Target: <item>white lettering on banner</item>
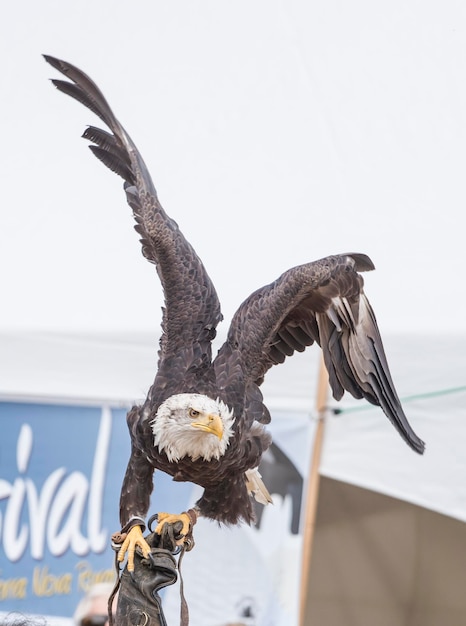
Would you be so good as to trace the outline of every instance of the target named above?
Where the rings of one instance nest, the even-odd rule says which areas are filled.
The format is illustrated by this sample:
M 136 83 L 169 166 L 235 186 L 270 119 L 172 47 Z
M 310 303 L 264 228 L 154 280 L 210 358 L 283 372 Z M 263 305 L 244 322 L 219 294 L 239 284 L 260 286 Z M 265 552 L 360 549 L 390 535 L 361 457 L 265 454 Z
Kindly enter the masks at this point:
M 24 523 L 19 531 L 20 519 L 26 492 L 26 487 L 23 479 L 17 477 L 12 486 L 12 490 L 5 516 L 3 535 L 6 556 L 11 561 L 17 561 L 22 555 L 26 547 L 28 538 L 28 532 L 27 525 Z M 21 430 L 17 445 L 17 464 L 19 472 L 22 473 L 26 471 L 32 447 L 32 430 L 28 425 L 24 425 Z
M 39 498 L 35 485 L 31 479 L 26 479 L 28 494 L 29 515 L 30 519 L 35 521 L 31 525 L 31 556 L 36 559 L 40 560 L 43 556 L 44 552 L 44 544 L 47 531 L 46 526 L 48 515 L 54 495 L 59 484 L 66 472 L 65 468 L 58 468 L 52 472 L 45 482 Z
M 44 557 L 45 541 L 51 554 L 55 556 L 63 555 L 70 548 L 77 556 L 83 556 L 91 552 L 100 553 L 105 549 L 108 539 L 108 531 L 102 527 L 102 502 L 105 483 L 105 474 L 108 458 L 111 429 L 111 410 L 105 406 L 102 411 L 90 482 L 82 472 L 74 471 L 68 474 L 65 467 L 60 467 L 53 470 L 43 483 L 42 489 L 38 490 L 32 478 L 26 476 L 33 446 L 33 432 L 30 424 L 23 424 L 18 438 L 16 459 L 19 476 L 12 483 L 0 478 L 0 503 L 5 502 L 4 511 L 0 510 L 0 538 L 6 557 L 12 562 L 18 561 L 25 553 L 29 540 L 31 557 L 38 560 Z M 82 533 L 84 513 L 87 505 L 87 535 Z
M 74 553 L 81 556 L 87 554 L 89 550 L 89 543 L 80 531 L 80 524 L 83 517 L 88 491 L 88 480 L 81 472 L 73 472 L 61 484 L 51 505 L 47 531 L 47 542 L 51 553 L 55 556 L 59 556 L 65 553 L 70 546 Z
M 102 552 L 105 548 L 107 544 L 108 538 L 107 532 L 101 528 L 102 520 L 102 505 L 105 483 L 105 473 L 108 457 L 109 444 L 111 433 L 111 411 L 109 407 L 102 408 L 102 415 L 94 460 L 93 464 L 92 475 L 89 498 L 88 523 L 88 533 L 90 545 L 90 550 L 96 553 Z
M 23 524 L 19 530 L 21 512 L 22 510 L 26 489 L 23 480 L 19 478 L 12 484 L 12 491 L 5 514 L 3 536 L 5 554 L 10 561 L 17 561 L 23 554 L 27 544 L 28 536 L 28 529 L 26 524 Z

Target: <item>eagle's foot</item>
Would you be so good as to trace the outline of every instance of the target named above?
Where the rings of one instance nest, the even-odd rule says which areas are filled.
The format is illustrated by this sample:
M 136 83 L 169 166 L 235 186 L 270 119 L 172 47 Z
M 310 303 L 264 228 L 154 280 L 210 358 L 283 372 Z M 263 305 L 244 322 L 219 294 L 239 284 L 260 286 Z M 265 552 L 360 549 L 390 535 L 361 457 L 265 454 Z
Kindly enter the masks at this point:
M 155 529 L 155 533 L 162 535 L 163 529 L 165 524 L 174 524 L 181 522 L 182 525 L 178 532 L 176 541 L 177 545 L 183 545 L 185 538 L 190 532 L 192 525 L 192 520 L 188 513 L 174 514 L 160 512 L 157 516 L 158 523 Z
M 129 572 L 134 572 L 134 556 L 136 548 L 140 548 L 144 558 L 148 558 L 151 551 L 151 548 L 144 538 L 142 532 L 141 527 L 135 524 L 128 532 L 118 552 L 118 561 L 122 562 L 127 554 L 128 558 L 127 567 Z

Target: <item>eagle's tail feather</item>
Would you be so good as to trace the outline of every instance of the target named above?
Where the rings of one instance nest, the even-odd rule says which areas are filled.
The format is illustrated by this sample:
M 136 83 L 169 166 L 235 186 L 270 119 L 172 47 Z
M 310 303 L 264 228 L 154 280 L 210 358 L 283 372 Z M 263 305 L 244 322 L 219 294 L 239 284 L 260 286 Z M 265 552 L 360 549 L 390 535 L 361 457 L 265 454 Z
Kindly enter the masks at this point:
M 274 503 L 271 496 L 262 480 L 261 475 L 258 470 L 258 468 L 254 468 L 246 471 L 245 473 L 246 479 L 246 486 L 249 494 L 253 496 L 256 501 L 264 505 Z

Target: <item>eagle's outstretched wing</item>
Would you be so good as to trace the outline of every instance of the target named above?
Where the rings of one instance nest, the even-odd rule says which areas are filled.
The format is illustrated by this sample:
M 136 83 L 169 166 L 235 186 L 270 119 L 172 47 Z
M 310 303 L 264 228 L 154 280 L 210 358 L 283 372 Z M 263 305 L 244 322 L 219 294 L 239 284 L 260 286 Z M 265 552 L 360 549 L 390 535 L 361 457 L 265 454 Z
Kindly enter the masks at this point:
M 151 262 L 155 263 L 162 285 L 165 299 L 158 376 L 165 379 L 158 387 L 165 390 L 164 395 L 169 394 L 174 371 L 181 377 L 187 369 L 204 371 L 211 363 L 211 341 L 215 337 L 216 327 L 222 318 L 219 301 L 214 287 L 195 251 L 180 231 L 175 221 L 168 217 L 158 200 L 155 188 L 143 160 L 131 138 L 116 118 L 100 90 L 86 74 L 71 64 L 48 55 L 44 55 L 45 60 L 67 77 L 70 81 L 52 80 L 53 84 L 61 91 L 79 101 L 100 117 L 111 131 L 110 133 L 90 125 L 82 135 L 92 143 L 91 150 L 104 164 L 123 178 L 128 201 L 132 209 L 136 223 L 135 228 L 140 235 L 143 255 Z
M 316 341 L 322 348 L 331 386 L 335 399 L 339 400 L 346 389 L 356 398 L 364 398 L 372 403 L 380 406 L 406 442 L 418 453 L 424 452 L 424 444 L 414 432 L 406 419 L 393 383 L 373 310 L 363 290 L 363 280 L 358 271 L 374 270 L 371 260 L 363 254 L 346 254 L 326 258 L 290 269 L 280 276 L 275 282 L 256 291 L 240 306 L 232 321 L 226 342 L 213 363 L 225 388 L 236 383 L 227 377 L 235 369 L 228 366 L 231 361 L 239 361 L 245 380 L 251 382 L 251 389 L 262 383 L 265 374 L 271 366 L 282 362 L 296 351 L 301 351 Z

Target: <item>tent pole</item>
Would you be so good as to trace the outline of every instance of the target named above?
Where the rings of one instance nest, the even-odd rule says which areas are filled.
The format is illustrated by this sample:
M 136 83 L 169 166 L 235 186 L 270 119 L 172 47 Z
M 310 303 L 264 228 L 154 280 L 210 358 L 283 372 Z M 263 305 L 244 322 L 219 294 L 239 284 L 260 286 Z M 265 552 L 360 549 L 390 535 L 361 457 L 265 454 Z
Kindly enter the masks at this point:
M 328 392 L 328 373 L 321 353 L 316 400 L 317 424 L 310 463 L 310 468 L 308 476 L 303 527 L 302 531 L 303 537 L 300 598 L 300 626 L 305 626 L 306 599 L 307 600 L 311 559 L 317 510 L 320 475 L 319 470 L 324 431 Z

